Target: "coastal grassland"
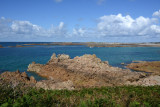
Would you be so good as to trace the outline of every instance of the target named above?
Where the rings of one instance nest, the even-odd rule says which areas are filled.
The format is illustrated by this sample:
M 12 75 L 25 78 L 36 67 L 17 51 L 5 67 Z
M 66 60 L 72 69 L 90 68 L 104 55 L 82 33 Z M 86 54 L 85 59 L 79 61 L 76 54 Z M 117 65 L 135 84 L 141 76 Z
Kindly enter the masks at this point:
M 26 90 L 27 91 L 23 91 L 19 88 L 14 88 L 14 89 L 9 86 L 3 87 L 0 86 L 0 103 L 1 107 L 8 107 L 12 106 L 17 107 L 22 106 L 26 107 L 30 106 L 37 107 L 35 106 L 41 107 L 60 106 L 64 107 L 67 106 L 71 106 L 78 107 L 76 106 L 85 107 L 93 107 L 114 106 L 123 107 L 128 106 L 133 107 L 137 106 L 148 107 L 153 106 L 155 107 L 160 106 L 160 86 L 152 86 L 148 87 L 138 86 L 124 86 L 108 87 L 96 88 L 92 88 L 77 90 L 48 90 L 31 88 Z

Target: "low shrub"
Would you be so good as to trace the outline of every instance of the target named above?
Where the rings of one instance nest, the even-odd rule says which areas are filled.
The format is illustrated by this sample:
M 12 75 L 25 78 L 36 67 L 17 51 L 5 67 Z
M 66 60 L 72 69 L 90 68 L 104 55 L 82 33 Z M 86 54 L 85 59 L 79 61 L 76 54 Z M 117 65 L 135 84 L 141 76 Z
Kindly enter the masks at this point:
M 6 107 L 11 106 L 17 107 L 21 106 L 26 107 L 31 106 L 29 107 L 34 107 L 38 106 L 39 107 L 43 106 L 47 107 L 56 106 L 60 106 L 65 107 L 65 106 L 94 107 L 106 107 L 120 106 L 118 107 L 125 106 L 123 107 L 128 106 L 133 107 L 142 106 L 146 107 L 155 106 L 155 107 L 160 106 L 160 86 L 151 86 L 147 87 L 139 86 L 124 86 L 110 87 L 92 88 L 77 90 L 71 90 L 73 91 L 65 90 L 48 90 L 31 88 L 24 92 L 20 90 L 16 90 L 11 87 L 7 86 L 5 87 L 0 87 L 0 104 L 2 107 Z

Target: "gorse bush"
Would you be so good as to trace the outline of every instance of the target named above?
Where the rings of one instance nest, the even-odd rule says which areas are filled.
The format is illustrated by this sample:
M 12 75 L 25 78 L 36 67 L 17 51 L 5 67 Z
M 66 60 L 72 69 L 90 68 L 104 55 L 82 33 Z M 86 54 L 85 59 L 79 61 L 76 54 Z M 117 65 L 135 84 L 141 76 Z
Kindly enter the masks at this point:
M 65 90 L 48 90 L 31 88 L 24 92 L 25 91 L 17 90 L 16 91 L 11 87 L 0 87 L 0 105 L 3 107 L 8 107 L 12 106 L 17 107 L 23 106 L 24 107 L 49 107 L 56 106 L 64 107 L 68 106 L 81 107 L 115 107 L 113 106 L 123 107 L 127 106 L 132 107 L 138 107 L 140 106 L 145 107 L 149 107 L 153 106 L 156 107 L 160 106 L 160 86 L 143 87 L 141 86 L 121 86 L 119 87 L 108 87 L 96 88 L 92 88 L 77 90 L 71 90 L 73 91 Z

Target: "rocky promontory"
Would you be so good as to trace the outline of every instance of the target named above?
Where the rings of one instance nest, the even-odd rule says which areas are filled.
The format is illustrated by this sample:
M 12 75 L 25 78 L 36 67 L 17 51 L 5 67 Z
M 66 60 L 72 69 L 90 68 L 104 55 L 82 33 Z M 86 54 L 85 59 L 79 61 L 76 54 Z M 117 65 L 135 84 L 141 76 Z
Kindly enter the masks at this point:
M 129 68 L 133 70 L 140 71 L 148 72 L 156 75 L 160 75 L 160 61 L 154 61 L 150 62 L 144 61 L 136 61 L 138 62 L 134 62 L 132 63 L 127 65 L 127 68 Z
M 110 86 L 129 85 L 160 85 L 160 81 L 153 80 L 150 75 L 145 73 L 139 72 L 133 72 L 128 69 L 123 69 L 116 67 L 111 67 L 107 61 L 101 61 L 101 59 L 97 58 L 96 55 L 88 55 L 78 56 L 71 59 L 69 55 L 61 54 L 56 56 L 56 54 L 53 54 L 47 64 L 38 64 L 34 62 L 28 65 L 28 71 L 33 71 L 40 75 L 40 76 L 48 78 L 48 81 L 52 80 L 53 81 L 60 82 L 64 82 L 69 81 L 73 84 L 74 88 L 81 88 L 85 87 L 86 88 L 93 87 Z M 159 78 L 159 75 L 158 77 L 155 78 Z M 149 81 L 150 83 L 147 82 Z

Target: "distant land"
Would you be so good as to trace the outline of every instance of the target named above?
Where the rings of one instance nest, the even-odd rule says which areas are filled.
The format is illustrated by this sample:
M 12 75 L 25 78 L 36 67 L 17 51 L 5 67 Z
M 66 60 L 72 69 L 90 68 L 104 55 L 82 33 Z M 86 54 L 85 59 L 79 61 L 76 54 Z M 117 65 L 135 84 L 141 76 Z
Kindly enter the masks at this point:
M 35 43 L 31 42 L 32 43 L 27 42 L 26 45 L 24 41 L 24 44 L 13 46 L 7 46 L 11 48 L 14 47 L 33 47 L 38 45 L 49 46 L 61 45 L 64 46 L 79 45 L 90 47 L 92 48 L 93 47 L 160 47 L 160 42 L 154 42 L 138 43 L 116 43 L 100 42 L 33 42 Z M 0 43 L 1 47 L 4 47 L 1 45 Z

